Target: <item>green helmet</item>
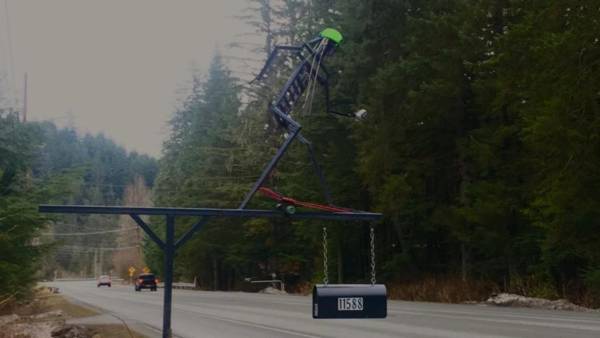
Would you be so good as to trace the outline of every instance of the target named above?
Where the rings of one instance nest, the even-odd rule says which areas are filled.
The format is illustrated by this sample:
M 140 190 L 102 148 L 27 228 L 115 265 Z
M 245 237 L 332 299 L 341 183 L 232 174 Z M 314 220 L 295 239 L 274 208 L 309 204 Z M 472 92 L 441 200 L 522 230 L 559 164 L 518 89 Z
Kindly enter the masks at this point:
M 327 28 L 320 32 L 320 36 L 324 38 L 326 38 L 334 42 L 337 44 L 341 43 L 343 39 L 343 37 L 341 33 L 335 29 L 331 28 Z

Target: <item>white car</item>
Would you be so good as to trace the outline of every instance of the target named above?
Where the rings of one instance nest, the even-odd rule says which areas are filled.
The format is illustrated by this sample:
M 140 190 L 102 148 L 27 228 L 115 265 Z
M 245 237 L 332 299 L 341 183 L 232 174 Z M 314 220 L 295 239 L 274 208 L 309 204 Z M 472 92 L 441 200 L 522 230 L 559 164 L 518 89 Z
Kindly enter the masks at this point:
M 98 277 L 97 286 L 98 287 L 105 285 L 109 287 L 111 287 L 111 277 L 107 275 L 102 275 Z

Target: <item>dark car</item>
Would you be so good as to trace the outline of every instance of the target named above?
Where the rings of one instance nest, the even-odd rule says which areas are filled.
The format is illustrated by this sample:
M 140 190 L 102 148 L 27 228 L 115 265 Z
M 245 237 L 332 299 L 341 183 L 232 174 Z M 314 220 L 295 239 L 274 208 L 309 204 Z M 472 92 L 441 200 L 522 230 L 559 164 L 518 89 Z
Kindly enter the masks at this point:
M 158 281 L 155 276 L 154 274 L 148 273 L 146 274 L 140 274 L 135 280 L 135 291 L 140 291 L 145 288 L 149 289 L 152 291 L 156 291 L 157 289 L 157 285 Z

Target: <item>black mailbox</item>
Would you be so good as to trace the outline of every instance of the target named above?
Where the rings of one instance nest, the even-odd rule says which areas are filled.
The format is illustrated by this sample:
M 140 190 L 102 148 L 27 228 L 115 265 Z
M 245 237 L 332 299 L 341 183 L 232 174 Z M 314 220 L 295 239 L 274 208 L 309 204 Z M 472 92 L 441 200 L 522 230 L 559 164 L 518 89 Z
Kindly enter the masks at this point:
M 387 293 L 385 285 L 381 284 L 332 284 L 324 285 L 320 284 L 313 287 L 313 318 L 317 319 L 324 318 L 385 318 L 387 315 Z

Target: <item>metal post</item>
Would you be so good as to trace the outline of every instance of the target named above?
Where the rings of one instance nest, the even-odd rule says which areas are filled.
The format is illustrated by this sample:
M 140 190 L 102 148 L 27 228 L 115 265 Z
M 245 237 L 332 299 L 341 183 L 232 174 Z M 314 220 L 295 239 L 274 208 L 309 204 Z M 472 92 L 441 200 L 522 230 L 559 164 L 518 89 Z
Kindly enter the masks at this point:
M 98 268 L 98 249 L 97 247 L 94 251 L 94 269 L 93 273 L 95 278 L 97 278 L 99 277 Z
M 314 169 L 319 179 L 322 191 L 326 201 L 329 205 L 333 205 L 333 201 L 331 197 L 329 186 L 328 186 L 323 173 L 319 164 L 317 161 L 311 142 L 306 139 L 301 135 L 297 135 L 299 136 L 299 140 L 307 146 L 310 159 Z
M 103 265 L 104 259 L 104 251 L 103 249 L 99 249 L 100 253 L 99 268 L 98 274 L 96 275 L 96 279 L 99 275 L 103 275 L 104 273 L 104 263 Z
M 165 279 L 164 284 L 164 297 L 163 320 L 163 338 L 172 338 L 171 327 L 172 292 L 173 267 L 174 245 L 174 237 L 175 215 L 166 215 L 166 234 L 164 252 L 165 257 L 164 266 Z
M 243 201 L 239 207 L 239 209 L 245 209 L 250 200 L 268 177 L 273 169 L 284 154 L 291 143 L 296 137 L 300 131 L 300 127 L 298 125 L 293 131 L 278 150 L 275 156 L 271 160 L 267 167 L 263 171 L 259 179 L 255 183 L 251 190 L 247 194 Z M 284 117 L 286 115 L 280 114 Z

